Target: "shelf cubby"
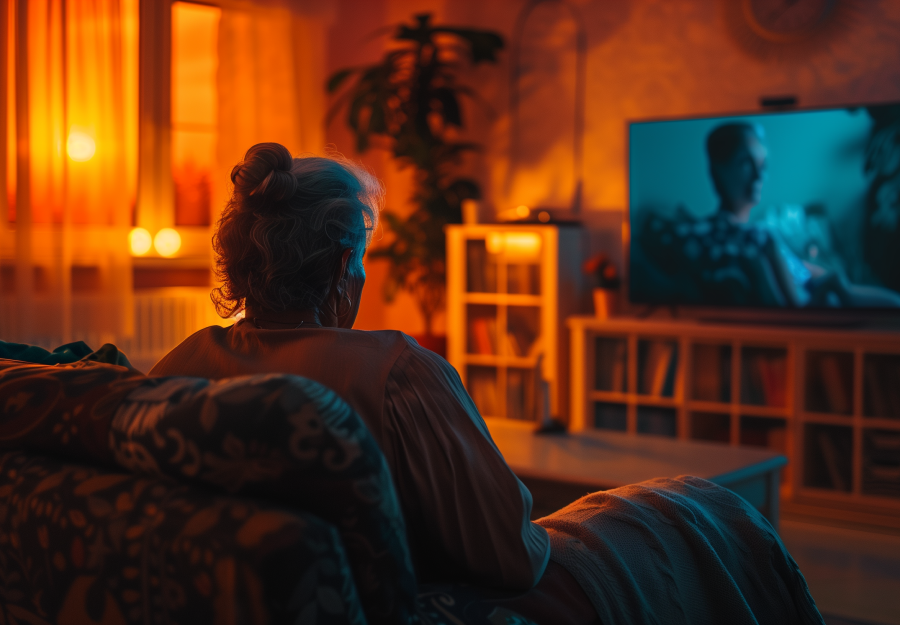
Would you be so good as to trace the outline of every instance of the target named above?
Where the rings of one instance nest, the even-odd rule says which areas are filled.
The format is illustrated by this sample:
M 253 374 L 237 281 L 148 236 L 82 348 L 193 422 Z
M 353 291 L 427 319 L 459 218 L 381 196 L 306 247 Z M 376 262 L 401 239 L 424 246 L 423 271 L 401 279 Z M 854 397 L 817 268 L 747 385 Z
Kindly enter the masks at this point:
M 730 414 L 725 413 L 705 412 L 692 412 L 690 415 L 690 438 L 696 440 L 711 441 L 729 444 L 731 436 L 731 419 Z
M 755 406 L 786 407 L 787 349 L 778 347 L 758 346 L 744 346 L 741 350 L 741 390 L 740 395 L 742 404 Z
M 864 378 L 864 415 L 868 417 L 900 419 L 900 354 L 871 353 L 865 355 L 863 368 Z
M 804 427 L 804 486 L 820 489 L 841 492 L 851 492 L 853 484 L 852 474 L 853 444 L 853 431 L 851 427 L 808 423 Z
M 594 407 L 594 427 L 602 430 L 627 431 L 627 405 L 623 403 L 595 402 Z
M 900 498 L 900 431 L 883 429 L 865 428 L 863 432 L 862 479 L 861 489 L 863 494 L 882 497 Z
M 732 396 L 731 390 L 732 348 L 730 344 L 718 344 L 696 343 L 692 345 L 691 356 L 691 398 L 698 401 L 722 403 L 730 403 Z
M 636 428 L 638 433 L 643 434 L 669 437 L 673 438 L 677 436 L 677 410 L 673 407 L 656 406 L 646 405 L 638 405 L 636 414 L 637 420 Z
M 828 351 L 810 350 L 806 352 L 805 399 L 805 411 L 812 413 L 831 414 L 852 416 L 854 400 L 853 386 L 853 373 L 854 353 L 846 351 Z
M 654 338 L 642 337 L 638 339 L 637 356 L 637 394 L 655 397 L 665 397 L 670 398 L 674 396 L 676 375 L 678 369 L 679 347 L 676 339 L 668 338 Z

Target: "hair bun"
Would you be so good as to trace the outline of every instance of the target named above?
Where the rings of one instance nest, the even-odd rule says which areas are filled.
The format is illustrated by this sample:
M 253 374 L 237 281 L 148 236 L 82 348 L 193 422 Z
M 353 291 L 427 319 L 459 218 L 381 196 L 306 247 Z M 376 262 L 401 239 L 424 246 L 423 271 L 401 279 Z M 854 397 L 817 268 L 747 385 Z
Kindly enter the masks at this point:
M 266 202 L 277 202 L 293 197 L 297 187 L 297 180 L 291 172 L 293 161 L 291 153 L 285 146 L 272 142 L 255 144 L 246 153 L 244 159 L 233 168 L 231 177 L 236 193 L 246 197 L 252 196 Z

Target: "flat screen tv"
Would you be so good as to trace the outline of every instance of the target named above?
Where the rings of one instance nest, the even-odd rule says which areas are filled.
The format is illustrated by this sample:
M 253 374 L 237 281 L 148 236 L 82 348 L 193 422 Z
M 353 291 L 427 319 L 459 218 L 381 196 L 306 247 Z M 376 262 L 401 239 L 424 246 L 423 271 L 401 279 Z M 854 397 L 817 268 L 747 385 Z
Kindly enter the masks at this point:
M 815 110 L 794 110 L 729 116 L 640 121 L 629 123 L 629 297 L 633 303 L 700 307 L 900 310 L 900 103 Z

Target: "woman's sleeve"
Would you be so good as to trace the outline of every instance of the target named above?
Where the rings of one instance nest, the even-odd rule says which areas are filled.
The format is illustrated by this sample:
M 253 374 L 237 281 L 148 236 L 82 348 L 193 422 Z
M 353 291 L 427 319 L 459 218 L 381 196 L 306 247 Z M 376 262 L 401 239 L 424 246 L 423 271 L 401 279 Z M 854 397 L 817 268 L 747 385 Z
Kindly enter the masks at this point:
M 422 579 L 457 579 L 498 588 L 525 589 L 533 587 L 541 577 L 549 559 L 549 539 L 546 530 L 530 521 L 532 502 L 531 494 L 512 472 L 491 439 L 489 432 L 454 368 L 442 358 L 407 339 L 410 345 L 401 353 L 388 378 L 385 391 L 384 442 L 391 447 L 384 450 L 392 469 L 406 517 L 411 546 Z

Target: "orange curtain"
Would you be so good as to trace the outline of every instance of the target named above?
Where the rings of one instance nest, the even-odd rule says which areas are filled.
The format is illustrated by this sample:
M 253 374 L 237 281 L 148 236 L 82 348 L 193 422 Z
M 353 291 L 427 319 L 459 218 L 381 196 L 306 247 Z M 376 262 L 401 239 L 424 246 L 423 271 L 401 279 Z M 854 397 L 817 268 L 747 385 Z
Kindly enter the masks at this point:
M 7 185 L 11 198 L 9 213 L 15 246 L 15 288 L 4 288 L 4 296 L 11 295 L 0 308 L 0 337 L 51 346 L 78 338 L 93 345 L 103 341 L 123 341 L 133 332 L 130 256 L 126 245 L 135 201 L 137 158 L 137 30 L 138 0 L 7 0 L 4 6 L 9 16 L 6 49 L 10 51 L 7 102 L 7 153 L 13 160 L 7 164 Z M 97 275 L 89 301 L 73 296 L 73 275 L 84 275 L 85 269 Z
M 30 0 L 27 4 L 28 69 L 29 145 L 32 223 L 63 223 L 64 202 L 68 204 L 72 223 L 109 226 L 130 224 L 136 184 L 137 137 L 136 48 L 133 41 L 137 37 L 136 1 L 120 0 Z

